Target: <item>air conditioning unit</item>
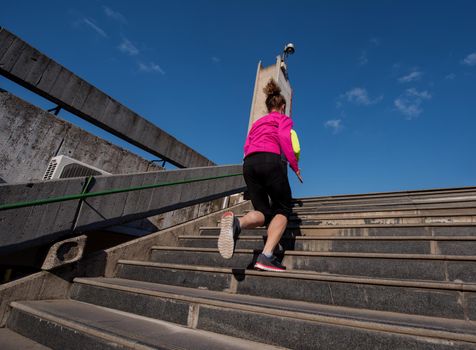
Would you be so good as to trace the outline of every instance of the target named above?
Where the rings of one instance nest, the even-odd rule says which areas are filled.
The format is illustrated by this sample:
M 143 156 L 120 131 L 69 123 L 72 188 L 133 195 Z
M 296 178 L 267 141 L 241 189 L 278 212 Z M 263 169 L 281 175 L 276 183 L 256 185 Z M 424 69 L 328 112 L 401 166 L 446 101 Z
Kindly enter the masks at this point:
M 62 155 L 51 158 L 46 171 L 44 175 L 43 180 L 50 180 L 64 178 L 68 178 L 88 176 L 95 175 L 111 175 L 110 173 L 79 161 L 69 157 Z

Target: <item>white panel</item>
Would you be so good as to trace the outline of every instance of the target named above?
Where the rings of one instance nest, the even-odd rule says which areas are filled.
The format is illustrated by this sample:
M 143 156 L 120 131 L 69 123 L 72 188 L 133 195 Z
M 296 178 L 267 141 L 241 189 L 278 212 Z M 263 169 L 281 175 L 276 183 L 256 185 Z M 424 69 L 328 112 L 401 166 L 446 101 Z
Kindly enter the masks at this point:
M 64 170 L 67 165 L 75 164 L 88 169 L 92 172 L 90 173 L 97 175 L 98 172 L 101 175 L 111 175 L 111 174 L 103 170 L 84 163 L 72 158 L 66 156 L 60 155 L 62 156 L 56 156 L 51 159 L 44 176 L 42 180 L 51 180 L 55 179 L 64 178 L 62 175 Z

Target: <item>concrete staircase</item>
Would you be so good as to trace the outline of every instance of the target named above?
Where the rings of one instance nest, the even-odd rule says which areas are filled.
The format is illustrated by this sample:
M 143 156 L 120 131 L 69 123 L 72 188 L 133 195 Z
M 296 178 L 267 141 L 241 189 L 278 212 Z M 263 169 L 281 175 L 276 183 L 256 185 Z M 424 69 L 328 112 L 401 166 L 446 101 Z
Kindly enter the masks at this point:
M 114 278 L 76 278 L 71 288 L 70 299 L 14 302 L 5 332 L 15 332 L 47 347 L 57 349 L 268 349 L 276 348 L 319 349 L 476 349 L 476 188 L 438 190 L 308 198 L 298 200 L 278 253 L 289 270 L 283 273 L 254 271 L 251 267 L 266 238 L 264 228 L 243 230 L 232 259 L 223 261 L 216 247 L 218 227 L 206 227 L 179 236 L 171 246 L 151 246 L 149 255 L 140 260 L 119 260 Z

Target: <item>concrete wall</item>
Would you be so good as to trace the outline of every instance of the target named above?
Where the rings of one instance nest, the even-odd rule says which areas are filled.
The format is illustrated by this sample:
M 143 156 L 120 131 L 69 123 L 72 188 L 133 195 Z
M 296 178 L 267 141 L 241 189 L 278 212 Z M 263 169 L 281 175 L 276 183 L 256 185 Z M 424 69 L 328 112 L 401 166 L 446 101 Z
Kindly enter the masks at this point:
M 232 194 L 242 192 L 245 188 L 241 165 L 195 168 L 124 175 L 112 175 L 95 177 L 88 187 L 88 193 L 100 192 L 135 187 L 168 183 L 173 185 L 92 197 L 82 200 L 78 199 L 35 206 L 0 210 L 0 254 L 5 254 L 34 246 L 49 244 L 72 235 L 130 221 L 136 219 L 145 218 L 217 199 Z M 74 178 L 12 185 L 6 184 L 0 185 L 0 204 L 8 204 L 52 198 L 81 193 L 85 185 L 85 178 Z
M 5 91 L 0 91 L 0 183 L 16 184 L 41 180 L 51 157 L 63 154 L 114 174 L 123 174 L 163 170 L 162 168 L 126 150 L 116 146 L 77 127 Z M 107 228 L 107 230 L 135 235 L 149 234 L 196 218 L 222 209 L 224 202 L 224 198 L 211 201 L 164 213 L 144 219 L 136 220 L 117 226 Z M 81 186 L 69 189 L 72 192 L 65 192 L 58 188 L 54 190 L 52 184 L 52 189 L 48 192 L 49 196 L 56 194 L 61 195 L 68 193 L 73 194 L 81 191 Z M 43 208 L 27 210 L 28 213 L 43 213 Z M 0 235 L 8 233 L 0 228 Z M 35 225 L 24 227 L 32 230 Z M 73 223 L 71 222 L 64 229 L 70 228 Z M 32 199 L 24 196 L 23 200 Z
M 148 161 L 134 154 L 86 132 L 41 109 L 34 106 L 5 91 L 0 91 L 0 183 L 18 184 L 41 180 L 51 157 L 63 154 L 114 174 L 123 174 L 161 170 L 156 164 L 150 165 Z M 171 157 L 177 155 L 176 163 L 183 166 L 202 164 L 209 165 L 213 163 L 123 106 L 4 29 L 0 27 L 0 73 L 71 111 L 117 135 L 126 124 L 137 142 L 148 144 L 157 155 L 163 150 Z M 129 222 L 127 227 L 119 226 L 120 232 L 140 231 L 141 234 L 149 233 L 191 220 L 223 208 L 224 199 L 218 199 L 202 203 L 160 214 L 145 220 Z M 46 192 L 47 196 L 77 193 L 79 186 L 68 188 L 51 184 Z M 38 215 L 41 220 L 51 220 L 51 215 L 43 215 L 44 208 L 31 208 L 26 211 L 15 213 L 19 220 L 22 215 Z M 13 234 L 20 235 L 23 230 L 36 230 L 34 221 L 24 219 L 24 227 Z M 37 199 L 37 194 L 25 192 L 21 200 Z M 72 222 L 64 222 L 64 230 L 74 226 Z M 63 209 L 56 207 L 52 211 L 60 216 Z M 0 228 L 0 235 L 8 233 Z M 4 195 L 4 203 L 9 198 Z M 69 203 L 74 207 L 79 203 Z M 38 224 L 43 228 L 44 222 Z
M 58 155 L 65 155 L 101 169 L 113 174 L 122 174 L 161 170 L 162 168 L 126 150 L 116 146 L 77 127 L 5 91 L 0 91 L 0 178 L 7 183 L 17 183 L 41 180 L 51 158 Z
M 155 163 L 153 164 L 129 151 L 116 146 L 77 127 L 5 91 L 0 91 L 0 183 L 20 183 L 38 181 L 42 179 L 48 163 L 51 157 L 63 154 L 114 174 L 123 174 L 163 170 Z M 151 217 L 147 220 L 137 220 L 118 227 L 110 227 L 111 231 L 137 235 L 152 233 L 219 210 L 223 207 L 224 199 L 219 199 Z
M 263 67 L 259 61 L 258 65 L 255 84 L 250 115 L 248 131 L 250 130 L 253 123 L 260 118 L 268 113 L 265 102 L 266 100 L 266 94 L 262 91 L 271 78 L 277 82 L 281 89 L 281 93 L 287 101 L 285 114 L 289 116 L 291 115 L 292 105 L 292 89 L 290 84 L 284 75 L 281 69 L 281 59 L 278 55 L 276 63 L 267 67 Z
M 12 282 L 0 285 L 0 327 L 4 327 L 10 310 L 9 305 L 12 301 L 29 300 L 62 299 L 67 298 L 72 280 L 76 277 L 91 277 L 100 276 L 113 277 L 118 259 L 141 259 L 149 254 L 150 247 L 156 245 L 174 245 L 178 236 L 185 234 L 198 234 L 198 228 L 205 226 L 214 226 L 221 217 L 223 210 L 214 213 L 148 236 L 139 238 L 112 248 L 93 254 L 74 264 L 60 267 L 51 272 L 43 271 Z M 237 214 L 253 209 L 250 202 L 244 202 L 232 207 L 231 210 Z

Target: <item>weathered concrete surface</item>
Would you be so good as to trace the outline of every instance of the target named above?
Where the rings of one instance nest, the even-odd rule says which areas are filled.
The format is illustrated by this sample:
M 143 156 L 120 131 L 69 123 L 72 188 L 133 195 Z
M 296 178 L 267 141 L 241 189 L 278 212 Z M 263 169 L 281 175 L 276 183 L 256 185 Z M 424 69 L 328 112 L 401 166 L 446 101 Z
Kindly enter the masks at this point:
M 156 214 L 190 206 L 197 203 L 206 202 L 230 194 L 242 192 L 245 187 L 242 175 L 232 177 L 170 186 L 111 195 L 104 197 L 87 198 L 81 207 L 78 219 L 75 224 L 75 231 L 81 232 L 94 228 L 100 221 L 102 226 L 129 221 L 136 218 L 149 217 Z M 227 166 L 209 167 L 145 173 L 132 175 L 104 176 L 98 177 L 89 192 L 95 192 L 115 188 L 124 188 L 143 185 L 171 182 L 236 174 L 241 174 L 242 170 L 241 164 Z
M 0 331 L 0 348 L 3 350 L 52 350 L 49 348 L 33 341 L 30 339 L 22 336 L 6 328 L 2 328 Z
M 76 232 L 83 232 L 126 222 L 136 219 L 143 218 L 223 197 L 230 194 L 242 192 L 245 187 L 243 177 L 239 175 L 230 177 L 176 185 L 97 197 L 87 198 L 82 202 L 75 200 L 25 208 L 0 211 L 0 253 L 10 252 L 31 246 L 48 243 Z M 89 192 L 94 192 L 128 188 L 133 186 L 166 183 L 235 174 L 241 174 L 241 165 L 227 166 L 185 169 L 124 175 L 102 176 L 96 177 L 89 187 Z M 80 194 L 86 179 L 76 178 L 52 181 L 10 185 L 0 185 L 0 204 L 6 204 L 61 196 L 68 194 Z
M 116 146 L 77 127 L 5 91 L 0 91 L 0 178 L 7 183 L 21 183 L 41 180 L 49 162 L 52 157 L 63 154 L 114 174 L 123 174 L 163 170 L 155 162 L 153 164 L 129 151 Z M 221 209 L 224 201 L 219 199 L 151 217 L 146 220 L 139 220 L 117 229 L 123 232 L 132 233 L 137 230 L 143 234 L 155 232 Z M 18 213 L 22 215 L 30 211 L 26 210 Z
M 41 206 L 36 206 L 0 211 L 0 254 L 8 253 L 25 248 L 42 245 L 47 242 L 52 242 L 72 232 L 75 222 L 75 216 L 80 204 L 78 199 Z M 64 179 L 53 181 L 10 185 L 6 184 L 0 185 L 0 204 L 28 201 L 81 193 L 85 180 L 81 178 L 74 179 Z
M 0 91 L 0 176 L 6 183 L 18 183 L 41 180 L 52 157 L 59 155 L 65 155 L 106 171 L 113 174 L 122 174 L 162 170 L 162 168 L 126 150 L 116 146 L 77 127 L 5 91 Z
M 112 277 L 117 266 L 117 262 L 122 259 L 134 259 L 143 260 L 149 257 L 150 253 L 150 247 L 155 245 L 162 246 L 167 246 L 176 245 L 178 241 L 178 236 L 193 232 L 198 232 L 199 228 L 213 223 L 220 218 L 225 211 L 230 210 L 237 213 L 252 209 L 251 202 L 247 201 L 226 209 L 193 220 L 150 235 L 127 242 L 94 255 L 81 264 L 84 268 L 83 276 L 99 276 Z
M 17 303 L 13 305 L 14 311 L 7 325 L 14 330 L 54 349 L 63 349 L 78 350 L 87 349 L 104 350 L 127 349 L 143 350 L 160 349 L 179 349 L 212 350 L 216 349 L 243 350 L 255 349 L 272 350 L 283 350 L 277 347 L 191 328 L 157 320 L 153 320 L 141 317 L 70 300 L 62 301 L 42 301 Z
M 54 102 L 66 110 L 157 156 L 179 167 L 194 167 L 215 165 L 214 163 L 142 117 L 132 111 L 56 62 L 34 48 L 5 29 L 0 27 L 0 74 L 16 82 L 30 90 Z
M 68 268 L 63 268 L 62 272 L 58 274 L 47 272 L 40 272 L 12 282 L 0 285 L 0 327 L 4 326 L 10 310 L 9 305 L 12 301 L 27 300 L 61 299 L 66 298 L 69 292 L 71 274 Z
M 329 254 L 315 251 L 316 247 L 310 246 L 310 251 L 286 251 L 284 264 L 290 269 L 280 273 L 246 270 L 241 266 L 228 268 L 216 267 L 230 262 L 208 253 L 216 250 L 200 249 L 207 254 L 178 246 L 177 234 L 201 237 L 197 226 L 209 226 L 205 219 L 156 236 L 138 240 L 132 244 L 126 243 L 118 249 L 95 255 L 83 272 L 86 276 L 109 276 L 107 286 L 104 278 L 78 278 L 69 296 L 80 301 L 134 313 L 139 316 L 154 317 L 220 333 L 248 339 L 255 339 L 286 347 L 315 349 L 317 344 L 323 348 L 402 349 L 475 349 L 476 285 L 462 281 L 474 281 L 474 257 L 438 256 L 433 244 L 421 255 L 361 254 L 352 250 L 348 253 Z M 401 239 L 418 234 L 435 241 L 446 237 L 431 237 L 434 227 L 425 226 L 413 227 L 392 224 L 386 228 L 395 230 L 392 239 Z M 235 260 L 240 266 L 252 259 L 253 253 L 235 250 Z M 467 240 L 466 231 L 457 231 L 449 239 Z M 303 223 L 295 229 L 307 234 L 309 226 Z M 166 252 L 159 257 L 161 262 L 152 262 L 157 251 Z M 361 223 L 344 229 L 367 228 L 367 224 Z M 451 223 L 442 228 L 451 230 L 462 227 Z M 429 266 L 423 262 L 436 260 L 438 266 Z M 33 323 L 23 322 L 23 329 L 31 329 Z M 43 311 L 50 311 L 48 303 L 42 302 L 46 307 Z M 361 237 L 358 239 L 375 239 L 378 237 Z M 438 280 L 429 280 L 433 273 Z M 452 209 L 447 209 L 446 215 L 451 215 Z M 242 260 L 244 254 L 248 254 L 248 260 Z M 369 231 L 362 236 L 378 233 Z M 136 258 L 126 259 L 129 254 Z M 349 203 L 340 203 L 347 208 Z M 78 283 L 84 285 L 78 290 Z
M 50 270 L 61 265 L 71 263 L 79 260 L 83 257 L 84 249 L 86 244 L 87 236 L 82 234 L 81 236 L 75 237 L 58 242 L 53 245 L 50 249 L 46 257 L 42 266 L 42 270 Z
M 251 109 L 248 131 L 251 129 L 252 124 L 260 118 L 268 113 L 265 102 L 267 97 L 263 91 L 264 87 L 266 86 L 270 79 L 273 79 L 281 89 L 281 93 L 286 101 L 286 107 L 285 114 L 289 116 L 291 115 L 292 105 L 292 89 L 289 80 L 286 79 L 281 69 L 281 58 L 278 56 L 275 64 L 265 67 L 262 66 L 260 61 L 258 64 Z
M 0 285 L 0 327 L 4 326 L 10 310 L 9 305 L 12 301 L 29 300 L 63 299 L 68 297 L 70 283 L 74 277 L 85 276 L 113 276 L 117 261 L 121 259 L 143 259 L 148 256 L 150 247 L 154 245 L 171 245 L 176 242 L 178 236 L 190 232 L 198 232 L 199 227 L 208 226 L 217 221 L 225 211 L 231 209 L 225 209 L 190 221 L 174 227 L 143 237 L 128 242 L 93 254 L 74 264 L 60 267 L 50 272 L 43 271 L 12 282 Z M 230 208 L 237 213 L 241 213 L 252 208 L 251 202 L 243 202 Z

